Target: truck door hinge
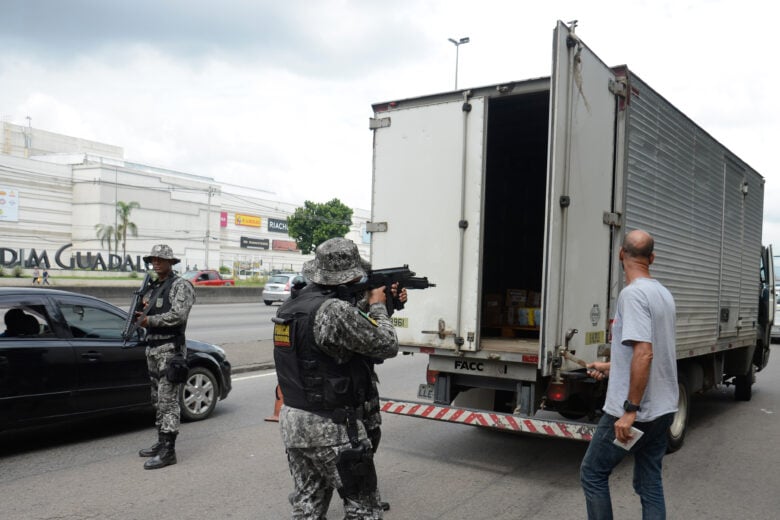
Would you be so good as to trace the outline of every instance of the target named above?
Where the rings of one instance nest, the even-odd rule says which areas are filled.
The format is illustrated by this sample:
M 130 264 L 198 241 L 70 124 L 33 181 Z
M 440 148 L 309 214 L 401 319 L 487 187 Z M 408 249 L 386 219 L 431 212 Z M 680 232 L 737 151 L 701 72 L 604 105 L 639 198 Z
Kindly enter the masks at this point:
M 620 213 L 614 212 L 609 212 L 605 211 L 603 214 L 603 223 L 613 228 L 618 228 L 622 227 L 622 217 Z
M 369 129 L 372 130 L 389 127 L 391 126 L 391 117 L 382 117 L 380 118 L 369 118 Z
M 608 86 L 610 92 L 615 95 L 624 99 L 628 98 L 627 97 L 627 85 L 625 79 L 617 79 L 619 80 L 610 79 Z
M 388 226 L 387 222 L 366 222 L 366 232 L 372 233 L 381 232 L 387 232 Z

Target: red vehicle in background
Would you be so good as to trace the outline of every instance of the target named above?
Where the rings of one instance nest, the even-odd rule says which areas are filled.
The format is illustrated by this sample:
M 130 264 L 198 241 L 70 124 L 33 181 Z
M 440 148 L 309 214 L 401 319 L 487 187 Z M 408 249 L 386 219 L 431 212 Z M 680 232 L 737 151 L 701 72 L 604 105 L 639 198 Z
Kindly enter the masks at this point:
M 188 280 L 195 286 L 234 286 L 236 282 L 232 279 L 222 278 L 218 271 L 214 270 L 190 270 L 182 274 L 182 277 Z

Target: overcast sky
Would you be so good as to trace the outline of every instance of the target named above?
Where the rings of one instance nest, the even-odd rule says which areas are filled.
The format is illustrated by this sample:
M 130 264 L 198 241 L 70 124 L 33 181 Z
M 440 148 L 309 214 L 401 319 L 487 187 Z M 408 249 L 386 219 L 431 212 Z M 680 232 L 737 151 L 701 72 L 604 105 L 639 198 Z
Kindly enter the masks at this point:
M 579 20 L 577 35 L 609 65 L 625 64 L 767 179 L 764 241 L 780 245 L 780 174 L 775 167 L 780 125 L 774 10 L 770 2 L 751 0 L 508 1 L 414 0 L 144 0 L 122 1 L 66 0 L 3 0 L 0 39 L 0 118 L 23 125 L 29 115 L 33 127 L 122 146 L 126 159 L 271 191 L 285 202 L 341 200 L 352 207 L 370 209 L 372 137 L 368 127 L 372 103 L 451 90 L 454 84 L 455 48 L 447 39 L 469 36 L 472 42 L 460 47 L 459 88 L 473 87 L 550 75 L 552 34 L 556 20 Z

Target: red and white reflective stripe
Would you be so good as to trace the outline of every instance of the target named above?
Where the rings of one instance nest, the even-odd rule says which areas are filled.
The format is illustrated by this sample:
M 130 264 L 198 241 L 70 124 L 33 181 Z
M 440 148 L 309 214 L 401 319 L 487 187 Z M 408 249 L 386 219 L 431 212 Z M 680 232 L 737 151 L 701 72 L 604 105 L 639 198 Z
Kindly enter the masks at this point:
M 494 412 L 483 412 L 454 407 L 414 402 L 405 402 L 382 399 L 380 408 L 383 412 L 414 417 L 486 427 L 496 428 L 505 430 L 571 439 L 575 440 L 590 441 L 595 429 L 595 425 L 522 417 L 509 414 Z

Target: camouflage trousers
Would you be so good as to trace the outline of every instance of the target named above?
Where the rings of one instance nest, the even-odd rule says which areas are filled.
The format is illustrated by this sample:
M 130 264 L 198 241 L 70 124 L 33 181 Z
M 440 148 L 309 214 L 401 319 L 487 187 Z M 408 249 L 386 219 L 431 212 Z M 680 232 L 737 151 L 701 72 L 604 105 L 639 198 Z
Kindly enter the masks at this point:
M 313 447 L 307 448 L 287 448 L 287 454 L 290 471 L 294 480 L 295 490 L 289 497 L 293 507 L 292 520 L 325 520 L 334 489 L 342 487 L 336 464 L 339 451 L 343 448 L 350 448 L 350 443 L 340 446 Z M 355 499 L 344 499 L 345 520 L 382 520 L 382 511 L 374 496 L 368 495 Z
M 180 417 L 180 411 L 179 396 L 181 384 L 173 385 L 166 377 L 166 371 L 168 363 L 174 354 L 174 344 L 164 344 L 157 347 L 146 347 L 147 364 L 151 383 L 151 401 L 156 413 L 156 424 L 158 431 L 165 433 L 175 433 L 179 431 Z

